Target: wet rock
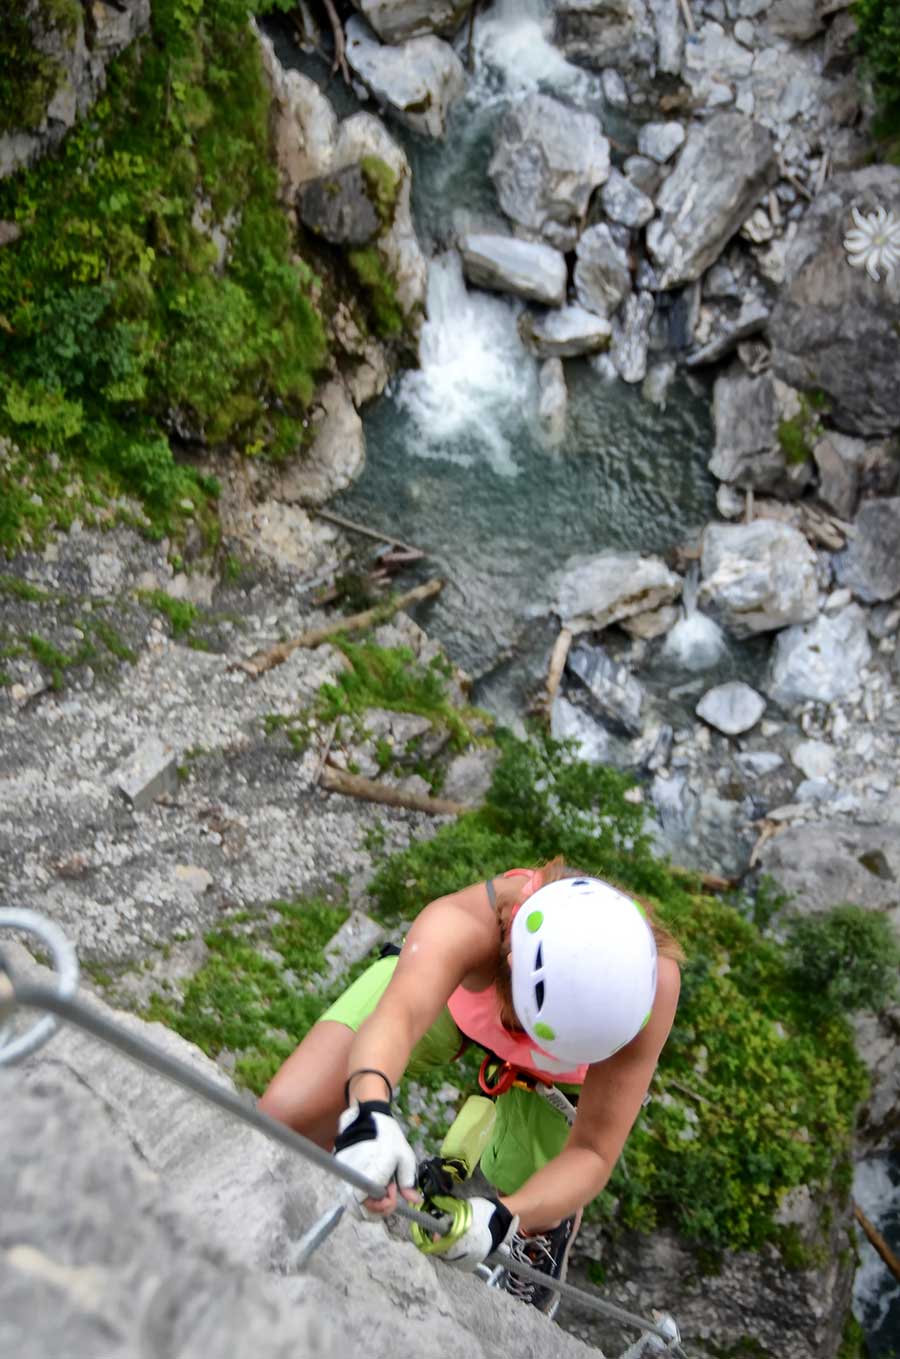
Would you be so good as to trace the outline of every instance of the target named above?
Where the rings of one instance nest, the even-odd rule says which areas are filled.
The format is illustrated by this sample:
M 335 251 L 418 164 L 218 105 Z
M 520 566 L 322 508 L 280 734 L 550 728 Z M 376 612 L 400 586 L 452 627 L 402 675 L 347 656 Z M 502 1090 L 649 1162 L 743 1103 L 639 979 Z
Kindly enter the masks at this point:
M 449 107 L 465 90 L 465 72 L 462 62 L 449 44 L 432 35 L 413 38 L 394 46 L 379 43 L 367 25 L 352 17 L 346 24 L 346 54 L 349 65 L 377 99 L 401 122 L 415 131 L 434 138 L 443 138 Z
M 149 736 L 142 741 L 132 755 L 114 774 L 114 782 L 136 812 L 149 807 L 160 795 L 175 793 L 178 782 L 175 751 L 172 745 L 156 736 Z
M 642 382 L 647 373 L 647 358 L 650 336 L 650 326 L 654 311 L 654 296 L 648 292 L 638 292 L 630 295 L 612 322 L 612 342 L 610 348 L 610 356 L 621 378 L 631 384 Z
M 580 706 L 573 703 L 561 694 L 557 694 L 552 705 L 550 729 L 552 738 L 559 741 L 569 740 L 574 742 L 577 757 L 591 764 L 598 764 L 607 761 L 611 734 Z
M 855 224 L 850 210 L 855 207 L 865 216 L 882 207 L 900 217 L 900 167 L 877 165 L 832 177 L 805 212 L 786 260 L 786 277 L 771 318 L 769 329 L 775 372 L 796 387 L 823 392 L 830 400 L 831 422 L 844 432 L 866 436 L 885 434 L 900 428 L 900 385 L 897 381 L 897 349 L 896 320 L 900 297 L 900 270 L 875 280 L 862 267 L 851 267 L 842 240 Z
M 655 209 L 652 200 L 637 188 L 622 174 L 612 168 L 609 177 L 601 190 L 601 203 L 606 217 L 612 221 L 634 229 L 640 229 L 653 217 Z
M 653 365 L 649 369 L 642 385 L 642 397 L 662 411 L 666 409 L 668 393 L 677 371 L 674 361 L 663 361 Z
M 682 585 L 681 578 L 669 569 L 660 558 L 610 552 L 591 556 L 575 556 L 567 562 L 558 584 L 555 609 L 565 626 L 576 632 L 604 629 L 612 624 L 672 603 L 680 597 Z
M 592 192 L 607 180 L 610 168 L 609 145 L 598 119 L 593 114 L 578 112 L 547 95 L 539 94 L 510 107 L 503 119 L 489 169 L 503 211 L 514 221 L 538 233 L 555 226 L 573 231 L 583 220 Z
M 461 238 L 460 247 L 465 276 L 477 286 L 509 293 L 552 307 L 562 306 L 565 301 L 567 278 L 566 262 L 562 254 L 548 245 L 498 234 L 471 233 Z
M 834 557 L 836 579 L 865 604 L 890 600 L 900 592 L 900 497 L 888 498 L 863 500 L 854 523 L 855 533 L 843 551 Z
M 638 146 L 640 154 L 661 165 L 666 163 L 684 143 L 686 135 L 684 125 L 675 121 L 668 122 L 652 122 L 642 125 L 638 135 Z
M 574 277 L 576 295 L 581 306 L 603 317 L 611 316 L 631 290 L 631 276 L 627 251 L 613 235 L 608 225 L 601 223 L 587 229 L 581 236 L 576 247 L 576 261 Z
M 593 353 L 608 347 L 612 331 L 609 321 L 579 306 L 568 306 L 558 310 L 539 314 L 527 312 L 520 318 L 519 329 L 524 343 L 538 358 L 571 357 Z
M 352 0 L 355 6 L 384 43 L 397 43 L 423 35 L 437 33 L 450 37 L 457 30 L 471 5 L 471 0 Z
M 828 703 L 853 691 L 860 684 L 860 671 L 869 663 L 871 652 L 863 610 L 856 604 L 834 615 L 822 615 L 806 625 L 789 627 L 776 638 L 768 693 L 778 702 L 791 705 L 810 699 Z
M 298 213 L 303 224 L 330 243 L 338 245 L 361 246 L 371 241 L 381 230 L 381 220 L 372 199 L 370 188 L 360 165 L 352 165 L 331 175 L 311 180 L 301 186 L 297 196 Z
M 710 689 L 702 696 L 695 710 L 699 717 L 726 735 L 733 736 L 749 731 L 759 720 L 765 710 L 766 700 L 750 686 L 740 681 L 733 681 Z
M 803 535 L 791 526 L 771 520 L 758 520 L 748 524 L 736 525 L 710 524 L 703 533 L 701 563 L 702 581 L 698 593 L 698 606 L 716 614 L 727 629 L 737 636 L 746 636 L 804 622 L 816 617 L 818 602 L 815 555 Z
M 629 736 L 637 736 L 641 730 L 641 711 L 644 695 L 643 688 L 624 664 L 613 660 L 602 647 L 579 643 L 570 650 L 566 664 L 567 671 L 577 677 L 587 691 L 591 707 L 605 723 Z
M 669 290 L 695 279 L 717 258 L 726 242 L 735 233 L 777 173 L 773 137 L 763 126 L 737 113 L 721 113 L 691 128 L 674 169 L 662 186 L 657 201 L 657 217 L 647 228 L 647 247 L 660 272 L 660 288 Z
M 553 44 L 560 48 L 570 60 L 595 70 L 613 67 L 620 71 L 639 66 L 649 66 L 655 55 L 657 42 L 656 31 L 644 0 L 556 0 Z
M 539 373 L 539 398 L 538 413 L 542 426 L 549 435 L 553 442 L 559 442 L 564 432 L 568 397 L 562 360 L 557 358 L 544 360 Z

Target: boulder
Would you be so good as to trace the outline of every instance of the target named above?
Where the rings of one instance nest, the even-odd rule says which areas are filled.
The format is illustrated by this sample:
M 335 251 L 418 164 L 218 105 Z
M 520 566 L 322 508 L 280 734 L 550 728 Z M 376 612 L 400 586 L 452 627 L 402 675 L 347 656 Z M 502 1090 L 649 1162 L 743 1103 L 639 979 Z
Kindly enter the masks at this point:
M 314 506 L 323 505 L 339 491 L 351 484 L 362 471 L 365 460 L 365 437 L 361 420 L 342 380 L 335 377 L 318 393 L 312 415 L 314 433 L 311 445 L 281 478 L 280 495 L 285 502 Z
M 473 0 L 352 0 L 355 6 L 384 43 L 399 43 L 411 38 L 434 33 L 451 36 L 456 32 Z
M 620 71 L 649 66 L 654 60 L 657 44 L 656 28 L 645 0 L 555 0 L 554 45 L 560 48 L 569 60 L 599 71 L 609 67 Z
M 669 569 L 661 559 L 634 554 L 609 552 L 591 556 L 577 556 L 569 559 L 560 578 L 554 608 L 564 625 L 575 632 L 601 630 L 621 620 L 651 611 L 672 603 L 680 597 L 682 585 L 681 578 Z
M 656 65 L 659 71 L 676 76 L 681 70 L 684 52 L 684 29 L 678 0 L 647 0 L 656 33 L 657 47 Z
M 789 627 L 777 636 L 773 654 L 768 692 L 779 704 L 792 705 L 811 700 L 829 703 L 859 687 L 861 671 L 872 657 L 864 610 L 853 604 L 835 614 L 823 614 L 810 623 Z
M 900 840 L 895 825 L 856 824 L 834 818 L 827 821 L 790 826 L 762 845 L 759 861 L 761 871 L 774 877 L 783 889 L 791 894 L 791 909 L 809 915 L 823 913 L 834 906 L 848 903 L 898 916 L 898 885 L 900 881 Z
M 561 227 L 574 235 L 585 214 L 592 191 L 605 182 L 610 171 L 609 144 L 595 115 L 577 111 L 546 95 L 538 93 L 510 107 L 503 119 L 489 168 L 502 209 L 517 224 L 552 237 L 552 228 Z
M 857 598 L 868 605 L 893 599 L 900 591 L 900 497 L 863 500 L 854 523 L 854 535 L 849 540 L 846 548 L 834 557 L 835 573 L 840 584 L 850 589 Z
M 650 339 L 650 326 L 654 312 L 654 301 L 652 293 L 644 291 L 630 294 L 612 322 L 612 342 L 610 346 L 610 356 L 620 377 L 626 382 L 634 384 L 644 381 L 647 371 L 647 357 Z
M 278 59 L 271 41 L 266 35 L 258 33 L 259 49 L 272 100 L 270 123 L 284 201 L 294 203 L 299 186 L 324 174 L 331 166 L 338 136 L 338 119 L 330 102 L 313 80 L 297 71 L 284 68 Z
M 552 442 L 556 443 L 560 441 L 564 433 L 568 396 L 562 359 L 550 358 L 544 361 L 539 372 L 539 398 L 538 413 L 542 426 Z
M 552 307 L 562 306 L 565 301 L 567 280 L 566 262 L 562 254 L 548 245 L 498 234 L 471 233 L 461 238 L 460 252 L 466 277 L 478 286 L 509 293 Z
M 778 439 L 781 414 L 774 381 L 770 373 L 753 376 L 737 365 L 716 379 L 713 395 L 713 414 L 715 433 L 715 448 L 709 463 L 709 471 L 721 481 L 758 491 L 783 493 L 791 491 L 787 456 Z M 797 495 L 802 486 L 792 492 Z
M 783 38 L 796 42 L 804 42 L 816 36 L 825 25 L 820 0 L 773 0 L 765 16 L 765 27 L 774 37 Z
M 627 251 L 613 235 L 609 227 L 603 222 L 587 229 L 581 236 L 577 244 L 574 277 L 576 295 L 581 306 L 603 317 L 611 316 L 631 289 L 631 276 Z
M 604 213 L 609 220 L 633 229 L 641 229 L 652 217 L 655 211 L 653 201 L 619 171 L 612 169 L 608 178 L 601 190 L 601 202 Z
M 649 122 L 641 127 L 638 136 L 638 148 L 641 155 L 661 164 L 665 164 L 684 143 L 686 135 L 684 125 L 675 121 L 667 122 Z
M 697 598 L 699 608 L 715 613 L 724 626 L 736 636 L 742 637 L 806 622 L 817 616 L 816 556 L 803 535 L 790 525 L 770 520 L 758 520 L 746 525 L 712 524 L 705 529 L 702 540 L 701 571 L 702 579 Z
M 851 520 L 857 507 L 859 490 L 860 471 L 865 451 L 864 442 L 834 431 L 828 431 L 814 444 L 813 455 L 819 475 L 818 497 L 843 520 Z
M 732 103 L 734 96 L 734 83 L 749 77 L 755 54 L 729 34 L 721 25 L 713 20 L 706 20 L 686 46 L 682 72 L 683 78 L 691 91 L 695 108 L 709 108 Z
M 759 297 L 749 296 L 742 299 L 740 308 L 736 315 L 730 315 L 727 309 L 718 315 L 713 323 L 711 336 L 698 348 L 691 351 L 685 358 L 686 367 L 695 367 L 720 361 L 751 336 L 758 334 L 764 327 L 770 315 L 770 306 Z
M 659 271 L 659 287 L 670 290 L 700 277 L 752 210 L 766 187 L 773 182 L 777 173 L 774 139 L 765 127 L 737 113 L 718 113 L 706 123 L 692 126 L 674 169 L 664 183 L 657 198 L 657 217 L 647 228 L 647 248 Z
M 626 158 L 623 164 L 623 170 L 627 179 L 646 196 L 653 198 L 657 192 L 666 172 L 658 162 L 644 155 L 633 155 Z
M 449 44 L 432 35 L 410 39 L 396 46 L 382 45 L 363 21 L 351 17 L 346 26 L 346 58 L 354 72 L 373 94 L 400 122 L 423 135 L 440 138 L 444 135 L 449 107 L 465 90 L 465 72 L 462 62 Z
M 734 736 L 749 731 L 759 720 L 765 710 L 766 700 L 750 686 L 740 681 L 732 681 L 707 690 L 698 703 L 695 710 L 698 716 L 725 735 Z
M 641 731 L 641 712 L 644 696 L 643 688 L 624 664 L 616 661 L 601 647 L 579 643 L 569 651 L 566 664 L 567 671 L 579 680 L 587 692 L 591 708 L 612 729 L 631 737 L 639 735 Z
M 606 348 L 610 342 L 611 329 L 609 321 L 578 306 L 568 306 L 555 311 L 538 314 L 527 312 L 520 318 L 519 329 L 524 343 L 538 358 L 573 357 L 593 353 Z
M 367 244 L 379 233 L 382 223 L 373 201 L 368 182 L 360 165 L 352 165 L 333 174 L 310 180 L 300 187 L 297 197 L 298 213 L 303 224 L 316 234 L 335 245 L 358 246 Z
M 879 208 L 893 213 L 895 238 L 900 247 L 900 167 L 876 165 L 831 177 L 804 214 L 785 260 L 785 278 L 769 326 L 774 371 L 794 386 L 823 393 L 830 401 L 830 422 L 845 432 L 867 436 L 886 434 L 900 428 L 900 338 L 896 330 L 900 302 L 900 269 L 873 278 L 864 267 L 853 267 L 844 242 L 851 230 L 858 229 L 852 213 L 854 208 L 867 221 Z

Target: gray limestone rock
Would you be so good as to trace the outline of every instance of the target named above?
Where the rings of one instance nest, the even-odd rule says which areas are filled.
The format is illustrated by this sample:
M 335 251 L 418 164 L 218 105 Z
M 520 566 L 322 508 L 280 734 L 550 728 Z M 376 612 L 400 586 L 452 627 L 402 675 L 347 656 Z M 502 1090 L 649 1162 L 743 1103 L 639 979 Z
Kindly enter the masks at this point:
M 315 506 L 323 505 L 340 490 L 345 489 L 362 471 L 365 461 L 365 437 L 362 422 L 344 383 L 340 378 L 334 378 L 321 389 L 311 412 L 314 433 L 311 445 L 281 478 L 281 495 L 286 501 Z
M 565 626 L 576 632 L 600 630 L 624 619 L 653 610 L 677 600 L 681 594 L 682 580 L 658 558 L 612 552 L 571 558 L 564 568 L 557 589 L 555 609 Z
M 643 688 L 625 665 L 612 659 L 602 647 L 580 643 L 570 650 L 566 664 L 567 671 L 576 676 L 587 691 L 591 707 L 604 722 L 614 729 L 632 737 L 641 734 L 641 712 L 644 696 Z
M 895 826 L 858 824 L 832 819 L 788 828 L 765 843 L 760 854 L 760 870 L 772 875 L 791 896 L 791 909 L 810 915 L 819 914 L 836 905 L 850 903 L 898 916 L 898 884 L 900 880 L 900 841 Z
M 657 198 L 657 217 L 647 228 L 647 247 L 660 272 L 660 288 L 671 289 L 699 278 L 743 222 L 777 172 L 773 137 L 764 127 L 737 113 L 718 113 L 706 123 L 692 126 L 674 169 L 664 183 Z
M 695 710 L 698 716 L 724 734 L 731 736 L 738 735 L 748 731 L 757 723 L 765 710 L 766 700 L 750 686 L 740 681 L 732 681 L 707 690 L 698 703 Z
M 137 811 L 145 810 L 160 795 L 175 793 L 178 783 L 176 764 L 176 753 L 172 745 L 153 734 L 142 740 L 132 755 L 115 773 L 114 782 L 129 803 Z
M 640 128 L 638 136 L 638 148 L 641 155 L 661 164 L 665 164 L 684 143 L 686 135 L 685 128 L 680 122 L 671 121 L 667 122 L 649 122 Z
M 823 392 L 829 398 L 831 423 L 848 433 L 874 437 L 900 428 L 900 340 L 896 328 L 900 294 L 900 269 L 876 281 L 862 267 L 851 267 L 843 242 L 854 221 L 850 210 L 855 207 L 864 217 L 880 207 L 900 217 L 900 168 L 881 164 L 832 177 L 804 214 L 786 258 L 786 275 L 769 326 L 775 372 L 796 387 Z
M 566 262 L 562 254 L 547 244 L 522 240 L 505 235 L 485 233 L 471 233 L 461 238 L 460 252 L 466 277 L 478 286 L 509 293 L 552 307 L 562 306 L 565 301 L 567 278 Z
M 576 247 L 576 262 L 574 276 L 576 295 L 581 305 L 600 316 L 609 317 L 631 290 L 631 276 L 627 252 L 614 237 L 608 225 L 601 223 L 587 229 L 581 236 Z
M 858 504 L 860 469 L 865 449 L 865 442 L 829 430 L 814 445 L 813 454 L 819 476 L 818 497 L 841 518 L 848 521 L 852 519 Z
M 473 0 L 353 0 L 354 4 L 384 43 L 399 43 L 411 38 L 434 33 L 450 36 L 457 30 Z
M 581 223 L 593 191 L 607 180 L 610 168 L 609 145 L 598 119 L 592 114 L 579 112 L 546 95 L 537 94 L 509 107 L 502 122 L 489 169 L 503 211 L 514 221 L 531 230 L 545 233 L 555 225 L 569 229 Z
M 665 172 L 657 161 L 645 155 L 633 155 L 626 158 L 623 164 L 623 168 L 626 178 L 641 192 L 651 199 L 655 196 L 664 177 Z
M 684 53 L 684 28 L 677 0 L 647 0 L 655 28 L 657 41 L 657 51 L 656 64 L 659 70 L 668 74 L 676 75 L 680 72 Z
M 349 65 L 377 99 L 401 122 L 415 131 L 436 138 L 443 138 L 449 107 L 465 90 L 465 71 L 461 60 L 449 44 L 432 35 L 412 38 L 395 46 L 379 43 L 367 25 L 359 19 L 351 18 L 346 25 L 346 54 Z
M 668 394 L 677 372 L 677 367 L 674 361 L 666 360 L 654 364 L 648 370 L 642 385 L 642 396 L 648 401 L 659 409 L 665 411 L 667 403 Z
M 818 780 L 826 778 L 832 771 L 835 765 L 836 753 L 834 746 L 827 742 L 816 740 L 806 740 L 799 743 L 791 753 L 792 763 L 810 780 Z
M 872 604 L 893 599 L 900 591 L 900 497 L 865 499 L 861 504 L 854 523 L 855 532 L 844 550 L 836 555 L 834 561 L 835 573 L 840 584 L 849 588 L 861 602 Z
M 610 355 L 618 373 L 622 380 L 631 384 L 642 382 L 647 372 L 647 357 L 650 339 L 650 326 L 654 312 L 654 301 L 652 293 L 642 291 L 630 295 L 613 319 Z
M 704 344 L 687 355 L 685 362 L 687 367 L 695 367 L 719 361 L 730 353 L 745 339 L 760 332 L 765 326 L 770 314 L 770 307 L 761 299 L 751 296 L 744 300 L 736 316 L 723 316 L 714 328 L 713 335 Z
M 554 7 L 555 21 L 553 41 L 570 60 L 596 70 L 614 68 L 620 71 L 649 66 L 655 58 L 657 47 L 657 31 L 645 0 L 556 0 Z
M 540 391 L 538 413 L 542 426 L 553 443 L 559 443 L 564 433 L 568 395 L 565 378 L 563 362 L 560 358 L 549 358 L 544 361 L 539 372 L 539 387 Z
M 816 557 L 803 535 L 791 526 L 771 520 L 757 520 L 748 524 L 710 524 L 703 533 L 701 564 L 702 579 L 697 600 L 700 609 L 715 613 L 726 628 L 738 637 L 814 620 L 817 613 Z
M 591 764 L 604 763 L 608 758 L 611 733 L 583 708 L 557 692 L 551 711 L 550 728 L 552 739 L 574 741 L 577 757 Z
M 610 323 L 605 319 L 579 306 L 570 306 L 541 314 L 526 312 L 520 319 L 519 328 L 523 341 L 530 350 L 540 358 L 571 357 L 597 352 L 608 347 L 611 334 Z
M 652 200 L 631 183 L 625 176 L 613 168 L 601 191 L 601 203 L 606 217 L 610 220 L 635 229 L 643 227 L 652 218 L 655 209 Z
M 774 384 L 770 375 L 752 376 L 739 366 L 716 378 L 713 395 L 713 416 L 715 432 L 715 448 L 709 463 L 709 471 L 721 481 L 761 491 L 773 491 L 781 485 L 785 470 L 785 456 L 778 443 L 776 430 L 778 418 Z
M 768 693 L 777 701 L 786 705 L 801 703 L 810 699 L 828 703 L 856 689 L 860 682 L 860 672 L 872 656 L 863 609 L 854 604 L 833 615 L 821 615 L 812 622 L 787 628 L 776 637 Z
M 768 751 L 748 751 L 736 754 L 734 758 L 738 767 L 745 776 L 752 778 L 764 777 L 778 769 L 784 764 L 783 757 L 776 752 Z
M 339 245 L 360 246 L 369 243 L 381 230 L 381 220 L 374 204 L 368 182 L 360 165 L 352 165 L 333 174 L 311 180 L 300 186 L 297 196 L 298 213 L 303 224 L 330 243 Z

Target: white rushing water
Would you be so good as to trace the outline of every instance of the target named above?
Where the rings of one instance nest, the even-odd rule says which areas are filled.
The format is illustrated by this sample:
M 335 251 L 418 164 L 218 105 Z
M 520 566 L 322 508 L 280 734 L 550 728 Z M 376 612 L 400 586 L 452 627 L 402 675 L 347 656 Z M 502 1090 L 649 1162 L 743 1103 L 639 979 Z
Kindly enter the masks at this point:
M 866 1331 L 876 1353 L 890 1353 L 900 1312 L 900 1285 L 859 1229 L 859 1265 L 854 1279 L 853 1312 Z M 885 1156 L 858 1163 L 854 1172 L 853 1194 L 856 1201 L 876 1227 L 896 1248 L 896 1234 L 900 1225 L 900 1167 Z M 893 1327 L 889 1324 L 892 1311 L 894 1315 Z
M 596 76 L 568 62 L 551 41 L 553 22 L 552 7 L 544 0 L 496 0 L 489 10 L 477 17 L 474 35 L 475 72 L 475 94 L 485 98 L 496 88 L 498 78 L 506 95 L 518 94 L 543 88 L 590 100 L 600 98 L 600 83 Z
M 695 563 L 691 568 L 684 584 L 682 600 L 683 614 L 667 636 L 664 648 L 665 656 L 679 666 L 690 671 L 706 670 L 716 664 L 725 649 L 725 639 L 722 631 L 713 619 L 699 611 L 696 602 L 699 579 L 699 568 Z
M 460 259 L 453 251 L 430 262 L 427 294 L 427 318 L 420 337 L 420 368 L 404 375 L 397 396 L 398 404 L 412 417 L 420 436 L 416 449 L 421 456 L 439 458 L 469 468 L 483 458 L 498 476 L 515 476 L 518 470 L 513 450 L 514 432 L 518 422 L 535 419 L 537 392 L 536 364 L 524 350 L 516 327 L 519 308 L 509 300 L 466 289 Z

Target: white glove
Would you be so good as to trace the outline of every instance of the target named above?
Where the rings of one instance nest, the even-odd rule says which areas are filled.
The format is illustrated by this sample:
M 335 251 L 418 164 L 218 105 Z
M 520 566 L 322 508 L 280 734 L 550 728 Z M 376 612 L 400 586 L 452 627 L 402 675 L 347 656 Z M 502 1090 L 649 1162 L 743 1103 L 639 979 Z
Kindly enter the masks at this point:
M 440 1258 L 465 1272 L 472 1272 L 498 1247 L 508 1241 L 518 1227 L 519 1218 L 511 1214 L 507 1208 L 496 1199 L 481 1197 L 474 1197 L 468 1200 L 472 1210 L 472 1224 L 460 1239 L 445 1251 L 440 1252 Z
M 337 1160 L 365 1176 L 381 1189 L 386 1189 L 395 1178 L 400 1189 L 414 1189 L 416 1182 L 416 1158 L 400 1127 L 391 1114 L 390 1105 L 385 1101 L 365 1101 L 351 1105 L 340 1117 L 334 1151 Z M 356 1215 L 365 1220 L 379 1221 L 384 1215 L 372 1212 L 362 1206 L 368 1195 L 367 1191 L 347 1185 L 345 1192 Z

